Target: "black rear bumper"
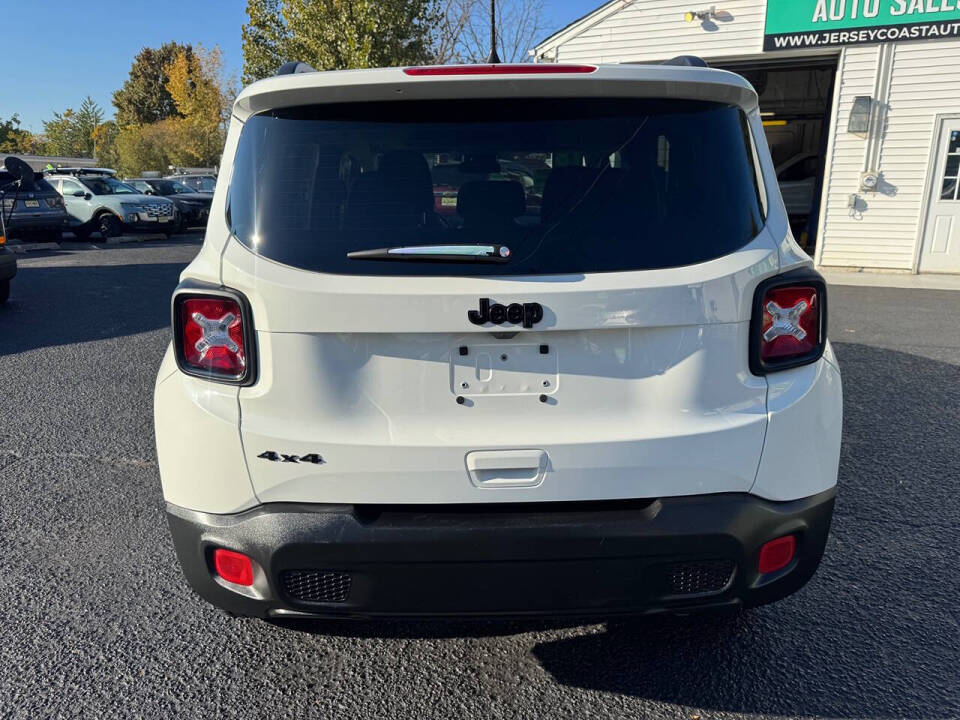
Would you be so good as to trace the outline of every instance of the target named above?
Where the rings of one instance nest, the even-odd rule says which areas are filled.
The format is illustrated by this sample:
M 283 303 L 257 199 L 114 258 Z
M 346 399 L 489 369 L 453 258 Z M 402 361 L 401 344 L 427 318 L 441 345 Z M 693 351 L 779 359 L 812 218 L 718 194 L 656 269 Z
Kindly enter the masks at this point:
M 168 506 L 168 518 L 180 564 L 195 591 L 211 603 L 238 614 L 265 617 L 297 612 L 326 616 L 407 616 L 569 614 L 592 616 L 621 613 L 682 612 L 698 609 L 761 605 L 784 597 L 804 586 L 819 565 L 832 519 L 834 489 L 812 497 L 785 503 L 769 502 L 743 493 L 671 498 L 649 501 L 509 506 L 401 506 L 265 505 L 237 515 L 209 515 Z M 213 574 L 212 552 L 218 546 L 248 554 L 260 565 L 254 587 L 237 593 Z M 759 549 L 766 541 L 796 533 L 798 553 L 789 567 L 767 576 L 756 573 Z
M 6 222 L 7 231 L 13 238 L 23 232 L 64 230 L 68 229 L 68 216 L 64 213 L 49 212 L 30 215 L 20 212 L 13 214 Z

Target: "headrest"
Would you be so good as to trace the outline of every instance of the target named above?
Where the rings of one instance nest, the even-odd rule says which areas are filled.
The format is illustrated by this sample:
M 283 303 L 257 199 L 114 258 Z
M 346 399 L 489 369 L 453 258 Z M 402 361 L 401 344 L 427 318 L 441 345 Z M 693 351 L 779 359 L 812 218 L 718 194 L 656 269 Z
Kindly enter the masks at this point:
M 521 184 L 515 181 L 473 181 L 465 183 L 459 188 L 457 200 L 457 212 L 469 224 L 486 224 L 507 222 L 524 214 L 526 207 L 526 200 L 524 190 Z
M 432 177 L 428 163 L 422 154 L 415 151 L 400 151 L 387 151 L 379 158 L 378 172 L 386 181 L 387 185 L 397 192 L 412 200 L 416 204 L 418 211 L 431 212 L 434 204 L 433 185 Z

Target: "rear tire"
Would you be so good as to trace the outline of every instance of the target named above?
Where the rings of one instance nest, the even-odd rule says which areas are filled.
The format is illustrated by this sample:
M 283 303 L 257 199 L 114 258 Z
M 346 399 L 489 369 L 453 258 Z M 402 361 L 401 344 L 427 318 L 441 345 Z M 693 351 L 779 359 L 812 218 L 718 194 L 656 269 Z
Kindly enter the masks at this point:
M 102 238 L 106 240 L 112 238 L 121 236 L 123 232 L 122 224 L 117 217 L 110 213 L 105 213 L 99 216 L 97 224 L 97 228 Z
M 0 281 L 0 305 L 3 305 L 8 300 L 10 292 L 10 281 L 11 280 L 8 279 Z

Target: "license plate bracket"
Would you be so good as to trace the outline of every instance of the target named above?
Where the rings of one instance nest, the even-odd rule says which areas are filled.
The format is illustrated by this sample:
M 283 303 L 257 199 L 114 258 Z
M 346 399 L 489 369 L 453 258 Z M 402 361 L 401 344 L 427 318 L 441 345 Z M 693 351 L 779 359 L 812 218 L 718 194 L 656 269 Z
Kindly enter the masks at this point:
M 464 396 L 499 395 L 549 395 L 556 392 L 559 385 L 558 356 L 554 347 L 533 343 L 516 344 L 498 343 L 497 344 L 461 345 L 451 350 L 451 390 L 454 394 Z

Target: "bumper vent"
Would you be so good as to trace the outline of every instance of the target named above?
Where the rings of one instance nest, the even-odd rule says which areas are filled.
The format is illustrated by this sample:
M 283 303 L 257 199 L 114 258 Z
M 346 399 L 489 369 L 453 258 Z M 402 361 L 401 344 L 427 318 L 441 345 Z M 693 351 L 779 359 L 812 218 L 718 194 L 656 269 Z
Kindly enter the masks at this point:
M 351 578 L 350 574 L 321 570 L 295 570 L 282 572 L 281 583 L 285 594 L 293 600 L 308 602 L 341 603 L 346 601 L 349 596 L 351 588 Z
M 708 560 L 676 563 L 669 567 L 668 574 L 668 583 L 672 594 L 677 595 L 712 594 L 722 592 L 731 581 L 735 568 L 734 562 L 726 560 Z

